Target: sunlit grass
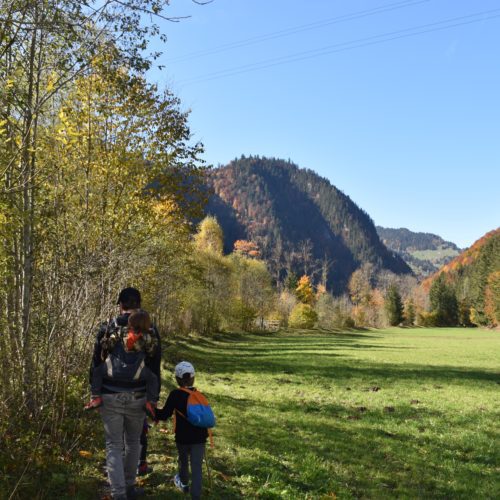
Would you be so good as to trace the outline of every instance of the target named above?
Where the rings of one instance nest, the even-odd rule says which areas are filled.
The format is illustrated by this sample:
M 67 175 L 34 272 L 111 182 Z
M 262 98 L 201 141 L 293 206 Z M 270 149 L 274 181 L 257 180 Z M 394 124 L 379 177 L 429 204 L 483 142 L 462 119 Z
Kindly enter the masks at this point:
M 208 451 L 211 481 L 205 468 L 205 499 L 262 498 L 273 499 L 390 498 L 500 499 L 499 477 L 500 467 L 498 423 L 500 419 L 499 384 L 500 336 L 498 332 L 475 329 L 396 329 L 340 333 L 304 331 L 264 335 L 221 334 L 214 339 L 185 338 L 166 345 L 162 404 L 173 385 L 172 369 L 176 362 L 186 358 L 194 363 L 198 372 L 196 384 L 209 398 L 218 418 L 215 434 L 215 449 Z M 88 430 L 68 456 L 40 457 L 40 463 L 32 464 L 20 482 L 16 498 L 60 498 L 96 499 L 97 491 L 106 492 L 101 466 L 104 458 L 102 426 L 98 413 L 83 415 L 80 406 L 72 410 L 78 420 L 70 421 Z M 185 498 L 173 488 L 171 479 L 176 471 L 176 452 L 169 422 L 151 430 L 149 459 L 155 471 L 143 480 L 148 499 Z M 2 469 L 8 492 L 17 481 L 7 465 Z M 33 493 L 39 483 L 38 496 Z
M 498 467 L 499 376 L 495 373 L 500 357 L 500 337 L 498 333 L 481 330 L 441 329 L 393 329 L 389 330 L 355 333 L 299 332 L 265 336 L 220 335 L 216 340 L 185 341 L 169 348 L 166 374 L 180 358 L 193 361 L 198 371 L 197 386 L 209 397 L 218 417 L 215 449 L 209 452 L 212 482 L 204 481 L 210 498 L 332 498 L 332 493 L 341 498 L 499 498 Z M 172 436 L 156 429 L 152 431 L 151 459 L 156 471 L 145 480 L 153 499 L 175 494 L 170 481 L 176 467 L 175 450 Z M 165 393 L 174 385 L 168 375 Z

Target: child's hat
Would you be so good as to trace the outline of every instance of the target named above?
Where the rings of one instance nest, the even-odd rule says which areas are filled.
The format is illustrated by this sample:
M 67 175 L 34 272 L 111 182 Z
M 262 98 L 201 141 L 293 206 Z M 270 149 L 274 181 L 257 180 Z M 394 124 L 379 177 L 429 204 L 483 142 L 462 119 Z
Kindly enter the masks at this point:
M 188 374 L 192 376 L 196 375 L 195 374 L 195 371 L 194 366 L 190 363 L 186 361 L 181 361 L 183 362 L 178 363 L 175 368 L 175 376 L 180 379 L 184 378 L 184 375 Z

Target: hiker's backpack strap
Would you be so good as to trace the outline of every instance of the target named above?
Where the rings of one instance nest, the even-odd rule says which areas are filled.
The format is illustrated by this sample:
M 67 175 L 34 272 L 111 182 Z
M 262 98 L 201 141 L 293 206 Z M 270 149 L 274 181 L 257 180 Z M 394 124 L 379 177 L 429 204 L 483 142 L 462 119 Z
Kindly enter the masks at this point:
M 108 322 L 103 335 L 100 341 L 101 347 L 101 359 L 104 360 L 107 358 L 108 354 L 112 352 L 117 343 L 122 337 L 122 327 L 119 326 L 116 318 L 111 318 Z
M 145 361 L 143 358 L 134 376 L 133 380 L 139 380 L 143 370 L 144 370 L 145 365 Z
M 143 333 L 143 338 L 144 350 L 148 357 L 152 358 L 155 356 L 158 349 L 159 342 L 158 340 L 157 333 L 155 333 L 155 329 L 152 327 L 147 331 Z
M 113 367 L 111 358 L 108 356 L 105 361 L 107 369 L 107 376 L 108 378 L 112 378 L 113 376 Z

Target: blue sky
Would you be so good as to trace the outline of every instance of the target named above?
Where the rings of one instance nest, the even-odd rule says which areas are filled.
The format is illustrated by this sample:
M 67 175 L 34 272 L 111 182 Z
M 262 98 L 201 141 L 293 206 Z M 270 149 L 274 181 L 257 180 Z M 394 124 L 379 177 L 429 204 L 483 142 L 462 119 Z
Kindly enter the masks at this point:
M 309 0 L 216 0 L 202 7 L 187 0 L 173 0 L 166 14 L 192 16 L 178 23 L 161 23 L 168 39 L 158 64 L 166 65 L 164 70 L 151 72 L 151 79 L 171 88 L 181 98 L 184 109 L 191 109 L 190 123 L 194 138 L 205 143 L 205 159 L 212 165 L 224 164 L 244 153 L 290 159 L 301 167 L 313 169 L 351 197 L 379 225 L 436 233 L 464 248 L 500 223 L 500 12 L 499 0 Z

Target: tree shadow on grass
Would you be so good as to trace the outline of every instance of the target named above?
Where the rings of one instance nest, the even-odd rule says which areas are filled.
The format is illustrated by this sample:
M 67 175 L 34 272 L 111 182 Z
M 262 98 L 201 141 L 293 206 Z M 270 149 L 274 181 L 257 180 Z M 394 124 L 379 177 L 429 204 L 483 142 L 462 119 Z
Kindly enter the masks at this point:
M 286 348 L 271 353 L 263 347 L 250 348 L 245 346 L 228 353 L 227 346 L 222 348 L 214 347 L 212 343 L 210 353 L 187 344 L 182 347 L 183 359 L 187 357 L 196 364 L 198 370 L 214 374 L 225 375 L 240 373 L 268 374 L 273 375 L 281 373 L 305 378 L 314 377 L 325 382 L 335 382 L 341 384 L 353 379 L 372 381 L 419 380 L 419 384 L 438 384 L 464 382 L 487 382 L 496 383 L 500 381 L 500 376 L 496 372 L 472 368 L 463 368 L 452 366 L 441 366 L 410 364 L 378 363 L 371 361 L 356 360 L 355 362 L 345 354 L 345 345 L 337 353 L 334 345 L 326 352 L 323 345 L 300 344 L 305 348 L 290 349 Z M 300 361 L 294 356 L 287 360 L 286 353 L 293 355 L 307 350 L 307 355 Z
M 246 490 L 262 498 L 282 498 L 272 488 L 274 482 L 281 488 L 291 487 L 299 496 L 335 491 L 344 498 L 466 498 L 473 491 L 483 498 L 493 497 L 492 468 L 495 462 L 488 450 L 495 436 L 485 436 L 469 448 L 459 440 L 455 443 L 444 442 L 441 432 L 426 429 L 438 424 L 445 430 L 447 415 L 436 409 L 399 404 L 389 413 L 375 405 L 362 411 L 351 403 L 319 402 L 307 397 L 310 380 L 323 387 L 352 383 L 365 386 L 374 382 L 379 383 L 382 389 L 402 380 L 418 381 L 418 385 L 431 384 L 480 383 L 497 383 L 498 375 L 490 371 L 473 368 L 378 363 L 351 358 L 345 353 L 350 347 L 354 350 L 372 344 L 360 342 L 358 334 L 339 337 L 336 343 L 323 336 L 300 338 L 248 339 L 244 337 L 237 342 L 203 340 L 199 345 L 184 343 L 179 352 L 196 364 L 198 371 L 207 373 L 208 384 L 202 388 L 214 405 L 224 408 L 216 432 L 225 443 L 225 451 L 215 453 L 213 463 L 215 472 L 228 476 L 229 480 L 217 481 L 209 498 L 242 498 L 241 481 L 251 481 Z M 231 393 L 231 382 L 244 383 L 246 375 L 268 380 L 264 389 L 270 393 L 282 384 L 294 384 L 299 390 L 303 381 L 305 395 L 262 402 L 251 396 L 239 397 Z M 454 415 L 452 421 L 454 429 L 465 428 L 474 433 L 477 422 L 469 413 L 462 421 Z M 210 394 L 210 381 L 228 383 L 227 393 Z M 302 352 L 307 352 L 303 357 L 296 356 Z
M 273 405 L 271 416 L 263 416 L 255 404 L 251 418 L 246 418 L 240 426 L 224 425 L 222 430 L 227 440 L 245 451 L 238 460 L 238 474 L 258 476 L 264 482 L 269 468 L 275 470 L 279 480 L 303 493 L 314 490 L 319 492 L 325 485 L 321 483 L 311 484 L 304 478 L 314 471 L 304 470 L 307 455 L 317 457 L 317 467 L 324 467 L 332 476 L 327 487 L 337 492 L 346 483 L 350 493 L 358 497 L 381 498 L 386 497 L 414 497 L 417 491 L 420 498 L 455 498 L 465 496 L 471 489 L 467 481 L 473 482 L 486 491 L 494 487 L 491 475 L 494 465 L 494 457 L 485 458 L 481 447 L 489 447 L 487 438 L 469 457 L 459 459 L 467 450 L 461 445 L 444 445 L 440 436 L 421 435 L 417 437 L 402 428 L 401 424 L 417 412 L 424 422 L 430 419 L 445 418 L 443 412 L 399 406 L 394 414 L 385 414 L 380 410 L 371 412 L 358 420 L 348 421 L 346 415 L 353 412 L 353 408 L 341 405 L 324 405 L 318 412 L 307 416 L 307 407 L 279 402 Z M 231 412 L 252 409 L 252 402 L 235 402 L 233 398 L 222 396 L 224 406 Z M 289 465 L 281 472 L 275 465 L 283 460 Z M 453 467 L 444 466 L 445 462 L 453 462 Z M 477 472 L 486 466 L 491 470 Z M 263 465 L 263 461 L 269 463 L 268 470 Z M 331 471 L 340 470 L 337 475 Z

